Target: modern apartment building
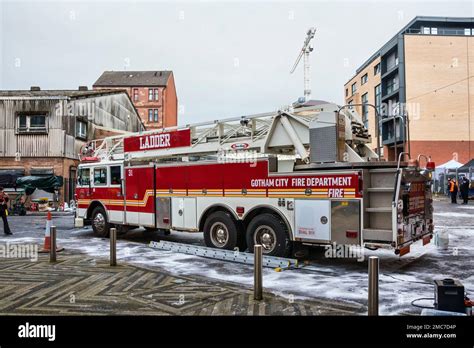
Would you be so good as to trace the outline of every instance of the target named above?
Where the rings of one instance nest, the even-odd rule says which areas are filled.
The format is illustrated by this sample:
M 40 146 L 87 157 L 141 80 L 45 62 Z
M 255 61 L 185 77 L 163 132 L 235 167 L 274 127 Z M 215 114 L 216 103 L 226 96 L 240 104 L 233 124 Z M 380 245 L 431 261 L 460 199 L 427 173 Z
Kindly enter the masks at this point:
M 436 163 L 443 163 L 454 158 L 463 164 L 474 157 L 474 18 L 416 17 L 369 58 L 357 69 L 355 75 L 344 85 L 344 95 L 346 104 L 352 104 L 363 117 L 372 137 L 372 148 L 376 148 L 376 125 L 379 124 L 381 152 L 386 159 L 393 160 L 403 150 L 402 146 L 404 139 L 412 157 L 421 154 L 429 155 Z M 380 116 L 377 123 L 375 108 Z
M 175 126 L 177 125 L 177 120 L 178 104 L 174 76 L 172 71 L 105 71 L 93 85 L 93 89 L 118 89 L 125 90 L 129 95 L 147 129 L 152 129 Z

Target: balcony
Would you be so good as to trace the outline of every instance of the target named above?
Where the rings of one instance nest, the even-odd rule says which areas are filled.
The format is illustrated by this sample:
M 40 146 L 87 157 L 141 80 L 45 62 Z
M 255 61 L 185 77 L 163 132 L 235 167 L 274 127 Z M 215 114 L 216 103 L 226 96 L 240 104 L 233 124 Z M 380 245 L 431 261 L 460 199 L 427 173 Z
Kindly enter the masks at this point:
M 402 144 L 405 140 L 405 128 L 403 123 L 399 117 L 395 119 L 390 116 L 386 117 L 382 117 L 381 124 L 382 145 L 395 145 L 395 140 L 397 144 Z M 396 136 L 396 140 L 395 139 L 394 124 L 395 122 Z

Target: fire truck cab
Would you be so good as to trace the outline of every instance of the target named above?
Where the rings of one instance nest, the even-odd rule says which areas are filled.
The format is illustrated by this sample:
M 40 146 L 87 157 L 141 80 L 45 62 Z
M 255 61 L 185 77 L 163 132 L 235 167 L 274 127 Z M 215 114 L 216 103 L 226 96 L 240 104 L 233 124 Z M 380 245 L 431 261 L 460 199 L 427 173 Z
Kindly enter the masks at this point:
M 409 252 L 411 244 L 418 240 L 428 243 L 433 233 L 431 187 L 431 162 L 424 168 L 420 168 L 421 158 L 402 161 L 403 153 L 398 162 L 381 161 L 367 144 L 371 140 L 358 115 L 352 110 L 345 110 L 334 104 L 324 102 L 317 106 L 257 115 L 110 138 L 90 143 L 83 154 L 78 174 L 76 220 L 90 222 L 96 235 L 107 237 L 111 226 L 125 230 L 141 226 L 149 230 L 203 232 L 206 246 L 232 250 L 253 250 L 253 244 L 261 244 L 266 255 L 289 256 L 295 244 L 316 245 L 338 244 L 363 246 L 373 248 L 391 248 L 401 255 Z

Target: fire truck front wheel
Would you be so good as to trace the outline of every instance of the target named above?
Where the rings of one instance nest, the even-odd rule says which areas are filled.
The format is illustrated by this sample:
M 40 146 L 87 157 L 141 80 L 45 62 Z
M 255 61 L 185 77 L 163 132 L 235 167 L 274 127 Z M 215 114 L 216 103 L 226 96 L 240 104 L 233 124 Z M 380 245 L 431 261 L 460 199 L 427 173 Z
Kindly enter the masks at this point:
M 262 250 L 265 255 L 285 257 L 289 256 L 291 252 L 291 242 L 288 235 L 286 225 L 280 218 L 272 214 L 266 213 L 257 216 L 251 220 L 247 228 L 246 236 L 249 249 L 252 253 L 256 244 L 262 245 Z
M 228 213 L 222 211 L 218 211 L 211 214 L 206 220 L 204 226 L 204 238 L 206 246 L 222 249 L 232 250 L 237 247 L 241 250 L 245 240 L 244 236 L 238 225 Z
M 101 207 L 96 207 L 93 212 L 92 215 L 92 228 L 95 235 L 101 237 L 108 237 L 109 233 L 109 224 L 107 220 L 107 216 L 105 210 Z

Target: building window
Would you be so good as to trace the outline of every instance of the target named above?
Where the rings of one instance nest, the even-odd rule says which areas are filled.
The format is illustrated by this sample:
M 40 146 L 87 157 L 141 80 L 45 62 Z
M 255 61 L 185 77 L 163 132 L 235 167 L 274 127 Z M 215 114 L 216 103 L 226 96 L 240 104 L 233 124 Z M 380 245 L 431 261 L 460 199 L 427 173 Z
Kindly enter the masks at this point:
M 139 90 L 138 88 L 134 88 L 133 91 L 133 99 L 134 101 L 138 101 L 139 99 Z
M 154 109 L 154 122 L 159 122 L 159 111 L 158 109 Z
M 424 27 L 423 30 L 423 34 L 430 34 L 430 28 L 428 28 Z
M 90 168 L 80 168 L 78 172 L 78 177 L 77 182 L 78 186 L 88 186 L 90 183 Z
M 397 52 L 394 52 L 388 56 L 387 59 L 387 71 L 392 69 L 398 65 L 398 57 L 396 53 Z
M 111 166 L 110 169 L 110 179 L 111 185 L 120 185 L 121 183 L 121 166 Z
M 357 90 L 357 84 L 355 83 L 354 82 L 351 86 L 351 93 L 354 94 Z
M 77 122 L 76 120 L 76 137 L 87 139 L 87 122 L 78 120 Z
M 345 96 L 348 97 L 348 88 L 346 88 L 345 91 Z
M 400 108 L 399 101 L 395 99 L 396 100 L 389 100 L 388 103 L 388 115 L 389 117 L 396 116 L 400 115 Z
M 436 35 L 438 34 L 438 29 L 436 28 L 431 28 L 431 34 Z
M 149 101 L 153 101 L 153 95 L 154 97 L 153 89 L 149 88 L 148 91 L 148 99 Z
M 379 114 L 380 114 L 381 110 L 380 111 L 381 103 L 381 86 L 380 84 L 376 86 L 374 90 L 375 94 L 375 106 Z
M 101 168 L 94 168 L 94 185 L 106 185 L 107 183 L 107 168 L 105 167 Z
M 352 105 L 353 104 L 353 100 L 350 100 L 348 103 L 348 105 Z M 351 106 L 348 108 L 352 109 L 354 107 Z
M 362 106 L 362 120 L 364 124 L 365 127 L 368 128 L 368 104 L 367 106 L 368 100 L 368 93 L 366 93 L 362 95 L 361 100 L 363 105 Z
M 149 122 L 153 122 L 153 109 L 149 109 L 148 112 L 148 120 Z
M 397 90 L 399 86 L 398 79 L 398 75 L 397 75 L 392 78 L 388 79 L 387 84 L 387 94 L 389 94 Z
M 154 100 L 157 101 L 159 100 L 159 89 L 154 89 Z
M 377 63 L 374 67 L 374 75 L 375 75 L 379 74 L 381 70 L 381 66 L 379 62 L 378 65 Z
M 363 85 L 368 82 L 368 75 L 367 73 L 365 74 L 361 77 L 361 85 Z
M 17 127 L 17 133 L 47 133 L 46 114 L 30 113 L 32 114 L 21 114 L 18 116 Z
M 464 35 L 471 35 L 471 29 L 467 28 L 465 29 L 464 30 Z

